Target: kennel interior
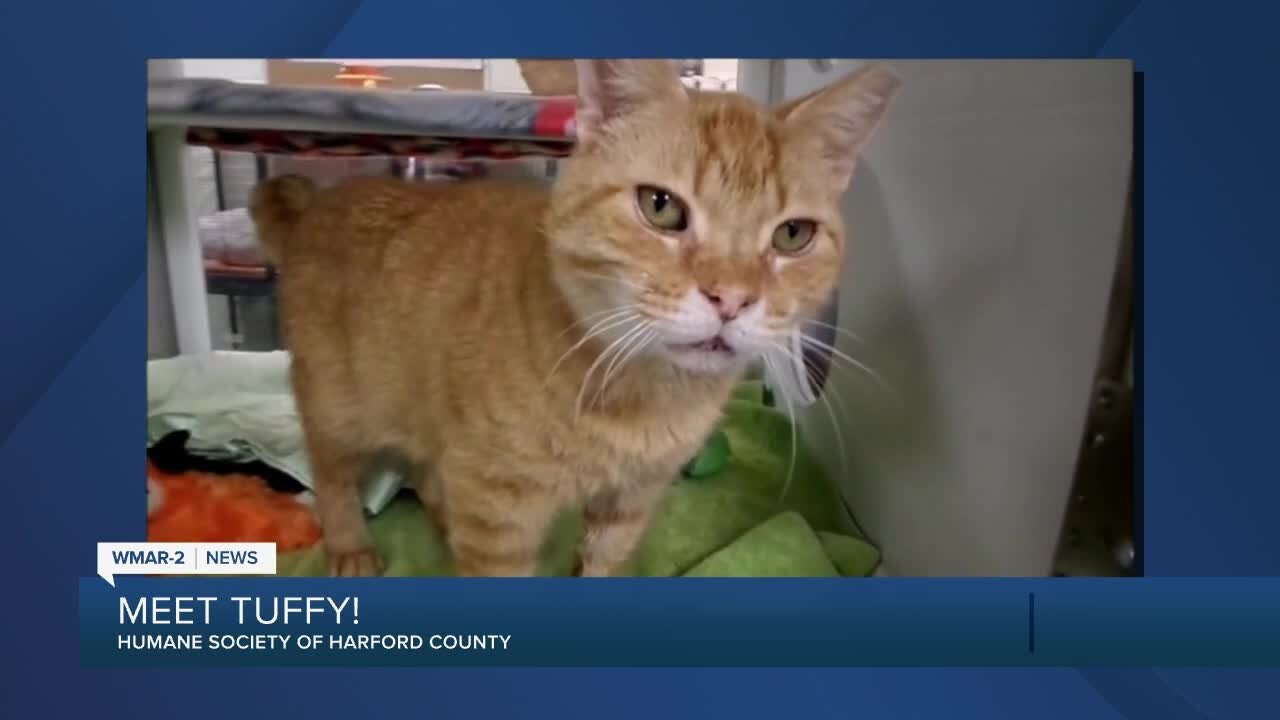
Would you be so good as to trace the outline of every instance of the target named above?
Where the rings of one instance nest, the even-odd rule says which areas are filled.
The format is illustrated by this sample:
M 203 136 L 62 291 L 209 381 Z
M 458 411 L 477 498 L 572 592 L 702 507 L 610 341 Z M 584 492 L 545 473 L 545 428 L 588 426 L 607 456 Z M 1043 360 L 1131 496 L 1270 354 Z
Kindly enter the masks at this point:
M 842 525 L 880 548 L 878 572 L 891 575 L 1107 575 L 1135 573 L 1141 566 L 1134 524 L 1132 317 L 1133 74 L 1129 63 L 1117 61 L 924 61 L 892 63 L 905 82 L 889 120 L 870 143 L 844 202 L 852 248 L 837 296 L 800 350 L 791 371 L 767 378 L 774 408 L 795 413 L 808 456 L 833 480 Z M 524 103 L 524 125 L 454 128 L 414 125 L 463 94 L 434 91 L 413 120 L 396 115 L 326 116 L 265 107 L 255 114 L 219 107 L 217 85 L 163 84 L 164 66 L 156 66 L 149 95 L 151 356 L 200 356 L 214 349 L 214 325 L 222 322 L 233 349 L 274 350 L 273 269 L 237 252 L 253 246 L 242 208 L 251 184 L 277 172 L 301 170 L 316 177 L 378 172 L 427 181 L 431 175 L 465 175 L 473 156 L 520 160 L 518 172 L 546 178 L 569 145 L 564 102 Z M 859 65 L 855 61 L 739 61 L 738 89 L 765 101 L 796 97 Z M 219 202 L 212 212 L 196 208 L 191 145 L 209 147 Z M 316 137 L 333 146 L 329 159 L 313 159 Z
M 889 120 L 871 141 L 845 201 L 851 248 L 832 318 L 841 329 L 825 339 L 881 376 L 877 379 L 836 360 L 823 396 L 800 413 L 806 437 L 840 483 L 851 513 L 884 550 L 884 572 L 905 575 L 1117 575 L 1138 571 L 1134 516 L 1132 321 L 1134 240 L 1131 225 L 1134 136 L 1133 70 L 1129 61 L 895 61 L 904 83 Z M 790 60 L 745 62 L 739 88 L 762 98 L 796 97 L 810 91 L 858 63 Z

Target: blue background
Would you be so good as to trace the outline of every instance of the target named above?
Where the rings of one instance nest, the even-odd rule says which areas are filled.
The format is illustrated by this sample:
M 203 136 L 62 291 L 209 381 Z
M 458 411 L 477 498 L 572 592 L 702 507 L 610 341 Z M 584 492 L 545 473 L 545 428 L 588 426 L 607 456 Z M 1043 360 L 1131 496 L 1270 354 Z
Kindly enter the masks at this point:
M 1279 574 L 1276 408 L 1280 407 L 1280 323 L 1280 248 L 1273 218 L 1278 161 L 1275 28 L 1280 26 L 1280 5 L 1263 0 L 1214 2 L 1065 0 L 968 3 L 915 0 L 831 0 L 824 2 L 577 3 L 525 2 L 499 12 L 486 3 L 276 1 L 79 3 L 7 2 L 0 11 L 0 48 L 10 82 L 0 119 L 6 143 L 0 170 L 0 307 L 5 310 L 0 359 L 0 472 L 8 492 L 0 546 L 12 583 L 0 601 L 0 644 L 11 663 L 0 677 L 0 716 L 33 717 L 91 713 L 102 717 L 352 714 L 381 709 L 430 715 L 526 713 L 536 705 L 565 716 L 770 715 L 830 711 L 863 717 L 1272 718 L 1280 704 L 1280 680 L 1271 672 L 1172 670 L 881 671 L 343 670 L 89 671 L 79 668 L 75 578 L 91 574 L 94 541 L 142 536 L 145 309 L 144 258 L 144 58 L 205 56 L 484 57 L 571 55 L 906 57 L 1132 57 L 1145 75 L 1142 399 L 1147 575 L 1228 576 Z
M 564 578 L 457 580 L 451 578 L 315 579 L 291 578 L 117 578 L 117 588 L 94 576 L 80 580 L 80 656 L 86 666 L 198 666 L 291 665 L 394 666 L 473 665 L 539 667 L 730 667 L 1143 666 L 1280 666 L 1280 578 L 1017 579 L 999 578 L 796 579 L 692 578 L 670 581 L 624 578 L 579 582 Z M 310 634 L 505 635 L 511 639 L 501 652 L 444 653 L 407 649 L 329 652 L 288 648 L 258 650 L 216 648 L 155 650 L 119 648 L 120 637 L 244 634 L 297 635 Z M 275 608 L 287 597 L 300 608 L 305 596 L 346 606 L 341 624 L 325 612 L 304 623 L 301 615 L 278 616 Z M 171 623 L 174 597 L 215 598 L 206 623 L 204 609 L 189 599 L 185 625 Z M 162 598 L 161 625 L 130 618 L 144 598 Z M 254 598 L 241 621 L 233 597 Z M 253 608 L 261 605 L 267 623 L 261 623 Z

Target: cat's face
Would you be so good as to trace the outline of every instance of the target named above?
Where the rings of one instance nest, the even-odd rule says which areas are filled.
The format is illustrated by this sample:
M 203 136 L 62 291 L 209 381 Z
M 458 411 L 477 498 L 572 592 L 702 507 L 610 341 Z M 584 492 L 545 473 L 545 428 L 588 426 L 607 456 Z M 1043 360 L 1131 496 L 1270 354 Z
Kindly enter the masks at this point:
M 671 65 L 655 61 L 580 61 L 579 147 L 557 184 L 548 226 L 558 278 L 583 325 L 614 346 L 617 357 L 657 355 L 688 371 L 714 373 L 734 371 L 772 347 L 783 347 L 787 333 L 822 307 L 837 282 L 846 245 L 839 204 L 859 148 L 879 118 L 896 84 L 893 76 L 875 69 L 778 109 L 763 108 L 742 95 L 691 93 L 682 88 Z

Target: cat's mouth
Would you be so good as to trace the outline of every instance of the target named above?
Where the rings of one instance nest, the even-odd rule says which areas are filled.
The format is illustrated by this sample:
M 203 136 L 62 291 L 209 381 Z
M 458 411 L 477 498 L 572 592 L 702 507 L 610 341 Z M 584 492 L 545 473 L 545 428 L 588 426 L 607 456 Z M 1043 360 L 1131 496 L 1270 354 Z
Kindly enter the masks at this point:
M 711 353 L 730 357 L 736 354 L 735 349 L 728 344 L 723 338 L 718 335 L 717 336 L 693 343 L 673 344 L 669 346 L 675 350 L 685 352 L 696 352 Z

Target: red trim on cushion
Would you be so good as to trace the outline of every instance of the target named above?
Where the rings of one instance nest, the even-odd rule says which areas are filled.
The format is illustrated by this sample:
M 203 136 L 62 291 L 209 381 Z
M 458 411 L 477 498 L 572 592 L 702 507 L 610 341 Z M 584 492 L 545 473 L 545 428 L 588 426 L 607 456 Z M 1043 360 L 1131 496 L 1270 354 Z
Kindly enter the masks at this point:
M 572 128 L 572 123 L 576 113 L 576 98 L 561 98 L 547 99 L 537 113 L 534 120 L 534 129 L 536 134 L 540 136 L 549 136 L 570 137 Z
M 207 259 L 204 263 L 206 273 L 217 276 L 253 279 L 270 279 L 270 269 L 265 266 L 246 266 L 230 265 L 218 260 Z

